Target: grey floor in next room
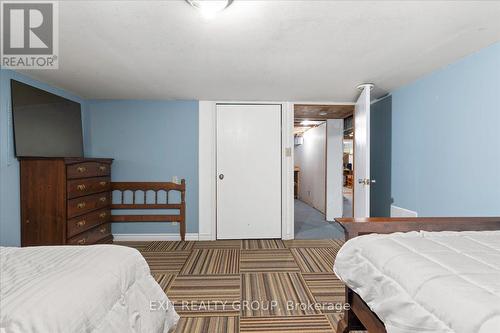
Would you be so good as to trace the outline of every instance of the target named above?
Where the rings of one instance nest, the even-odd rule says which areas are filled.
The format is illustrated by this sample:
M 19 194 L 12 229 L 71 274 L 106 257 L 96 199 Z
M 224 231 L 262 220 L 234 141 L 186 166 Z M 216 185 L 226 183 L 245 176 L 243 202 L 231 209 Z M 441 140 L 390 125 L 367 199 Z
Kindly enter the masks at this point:
M 294 223 L 295 227 L 295 239 L 344 239 L 344 234 L 342 228 L 335 222 L 329 222 L 325 220 L 325 216 L 319 211 L 299 200 L 295 199 L 295 211 L 294 215 L 295 221 Z

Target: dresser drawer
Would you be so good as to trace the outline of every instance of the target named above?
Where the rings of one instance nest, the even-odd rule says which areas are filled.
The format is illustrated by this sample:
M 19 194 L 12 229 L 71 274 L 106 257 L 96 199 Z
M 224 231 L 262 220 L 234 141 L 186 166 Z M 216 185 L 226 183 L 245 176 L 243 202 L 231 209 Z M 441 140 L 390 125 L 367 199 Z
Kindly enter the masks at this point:
M 67 179 L 83 178 L 105 176 L 110 176 L 110 165 L 106 163 L 92 162 L 81 162 L 83 163 L 72 164 L 67 166 Z
M 82 215 L 100 208 L 108 207 L 111 202 L 111 197 L 110 192 L 104 192 L 100 193 L 81 197 L 68 200 L 67 205 L 67 212 L 68 218 L 71 218 Z
M 110 215 L 110 210 L 107 208 L 100 210 L 96 211 L 68 220 L 67 225 L 67 237 L 69 238 L 94 227 L 109 221 Z
M 111 236 L 111 227 L 109 223 L 107 223 L 84 232 L 72 238 L 68 239 L 67 243 L 71 245 L 83 245 L 94 244 L 98 242 L 102 239 Z
M 111 233 L 110 235 L 97 241 L 95 244 L 113 244 L 113 237 Z
M 104 192 L 110 190 L 110 177 L 97 177 L 95 178 L 86 178 L 70 180 L 67 183 L 67 194 L 69 199 L 95 193 Z

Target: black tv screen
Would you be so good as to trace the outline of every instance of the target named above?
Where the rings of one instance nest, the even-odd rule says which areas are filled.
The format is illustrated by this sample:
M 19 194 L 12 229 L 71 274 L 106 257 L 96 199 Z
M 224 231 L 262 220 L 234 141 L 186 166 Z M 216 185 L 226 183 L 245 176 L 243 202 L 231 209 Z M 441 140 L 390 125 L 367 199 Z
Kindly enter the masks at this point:
M 81 113 L 81 104 L 11 79 L 11 89 L 15 152 L 17 157 L 83 157 L 83 143 Z

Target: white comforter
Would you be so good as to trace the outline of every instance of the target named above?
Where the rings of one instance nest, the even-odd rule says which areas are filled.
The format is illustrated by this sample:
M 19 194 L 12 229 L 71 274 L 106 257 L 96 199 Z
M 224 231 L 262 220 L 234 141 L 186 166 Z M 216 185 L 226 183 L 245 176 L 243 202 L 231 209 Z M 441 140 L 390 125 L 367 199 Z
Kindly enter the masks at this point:
M 384 235 L 368 235 L 355 238 L 346 242 L 337 255 L 334 267 L 335 273 L 346 285 L 359 294 L 384 323 L 388 332 L 421 332 L 500 333 L 500 231 L 485 231 L 483 232 L 415 232 Z
M 73 332 L 118 333 L 139 332 L 151 333 L 168 332 L 177 322 L 178 316 L 172 306 L 164 310 L 169 302 L 163 291 L 150 274 L 149 266 L 137 250 L 121 246 L 111 245 L 96 245 L 92 246 L 57 246 L 20 248 L 0 247 L 0 333 L 33 332 L 42 333 Z M 161 310 L 152 311 L 149 302 L 155 302 L 152 307 Z

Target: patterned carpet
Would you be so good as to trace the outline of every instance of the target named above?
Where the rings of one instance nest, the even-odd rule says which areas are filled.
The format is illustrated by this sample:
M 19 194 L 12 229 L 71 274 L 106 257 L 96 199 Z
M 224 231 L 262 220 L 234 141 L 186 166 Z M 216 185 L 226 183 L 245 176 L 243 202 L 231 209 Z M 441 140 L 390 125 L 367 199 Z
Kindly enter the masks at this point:
M 272 240 L 223 240 L 219 241 L 120 242 L 116 243 L 136 248 L 141 252 L 149 264 L 153 275 L 175 306 L 181 317 L 175 332 L 197 333 L 256 332 L 260 333 L 269 332 L 295 333 L 302 332 L 319 333 L 334 332 L 341 313 L 337 306 L 344 304 L 344 286 L 336 277 L 332 271 L 333 262 L 342 242 L 335 240 L 294 240 L 290 241 Z

